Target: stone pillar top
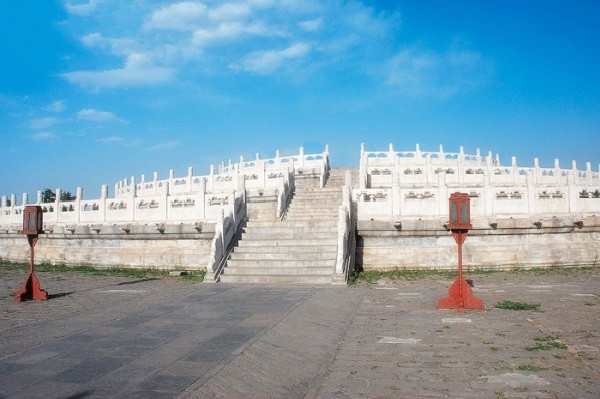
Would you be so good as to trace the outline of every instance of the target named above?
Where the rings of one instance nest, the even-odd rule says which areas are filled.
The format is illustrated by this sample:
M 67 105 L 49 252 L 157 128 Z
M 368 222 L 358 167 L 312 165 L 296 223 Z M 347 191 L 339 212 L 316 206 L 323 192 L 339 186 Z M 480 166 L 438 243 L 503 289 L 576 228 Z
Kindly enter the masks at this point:
M 22 205 L 28 205 L 28 193 L 23 193 L 22 196 Z
M 76 192 L 76 198 L 79 200 L 83 200 L 83 188 L 81 187 L 77 187 Z

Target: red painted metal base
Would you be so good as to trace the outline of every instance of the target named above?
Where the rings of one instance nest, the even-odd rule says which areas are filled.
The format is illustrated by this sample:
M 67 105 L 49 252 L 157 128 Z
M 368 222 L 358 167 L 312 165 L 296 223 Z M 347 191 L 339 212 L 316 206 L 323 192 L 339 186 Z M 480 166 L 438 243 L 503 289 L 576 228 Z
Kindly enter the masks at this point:
M 466 239 L 467 235 L 467 230 L 452 230 L 452 234 L 458 246 L 458 277 L 450 287 L 448 297 L 438 300 L 437 309 L 458 309 L 461 313 L 466 309 L 477 309 L 481 310 L 485 309 L 485 305 L 483 301 L 473 296 L 471 287 L 469 285 L 463 277 L 462 268 L 462 246 Z
M 437 305 L 437 309 L 457 309 L 462 312 L 466 309 L 474 309 L 483 310 L 485 309 L 485 305 L 483 301 L 473 296 L 471 287 L 469 285 L 464 279 L 457 279 L 450 287 L 448 293 L 448 297 L 440 299 Z
M 34 272 L 34 248 L 38 240 L 37 234 L 32 234 L 27 236 L 30 247 L 30 265 L 29 272 L 20 290 L 14 294 L 15 300 L 20 302 L 28 300 L 47 300 L 48 296 L 47 292 L 41 289 L 39 280 Z
M 45 290 L 41 289 L 39 280 L 32 270 L 27 275 L 25 282 L 23 284 L 21 289 L 14 294 L 15 300 L 19 301 L 34 300 L 46 300 L 48 295 Z

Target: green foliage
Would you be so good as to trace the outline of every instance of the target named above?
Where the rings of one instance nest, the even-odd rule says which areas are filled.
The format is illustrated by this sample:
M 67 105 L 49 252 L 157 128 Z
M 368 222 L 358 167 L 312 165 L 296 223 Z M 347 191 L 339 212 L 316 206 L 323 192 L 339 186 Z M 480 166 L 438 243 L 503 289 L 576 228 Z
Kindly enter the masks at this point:
M 533 372 L 549 370 L 549 368 L 545 367 L 528 364 L 523 364 L 525 365 L 519 365 L 517 368 L 518 370 L 523 371 L 529 371 Z
M 199 271 L 194 271 L 188 272 L 188 273 L 181 276 L 181 279 L 185 281 L 192 282 L 203 282 L 206 274 L 206 270 L 197 270 Z
M 540 304 L 532 304 L 521 302 L 516 302 L 508 300 L 504 300 L 506 301 L 498 302 L 495 307 L 500 309 L 520 311 L 523 310 L 540 311 Z
M 42 203 L 52 203 L 56 201 L 56 192 L 48 188 L 47 188 L 43 190 L 42 191 Z M 76 199 L 75 195 L 68 191 L 62 191 L 60 196 L 60 200 L 63 201 L 72 201 Z
M 43 272 L 68 273 L 84 273 L 97 276 L 114 276 L 136 278 L 158 278 L 169 277 L 169 270 L 165 270 L 148 268 L 143 269 L 131 268 L 121 268 L 115 267 L 99 268 L 81 265 L 77 266 L 70 266 L 58 264 L 54 265 L 49 263 L 42 263 L 36 266 L 36 271 Z M 180 277 L 182 280 L 192 282 L 203 282 L 206 272 L 205 270 L 199 270 L 197 271 L 192 271 Z M 25 270 L 30 266 L 25 263 L 5 262 L 0 259 L 0 267 L 4 269 L 20 269 Z
M 535 345 L 525 348 L 528 351 L 544 351 L 556 349 L 567 349 L 566 345 L 560 341 L 560 336 L 548 335 L 547 336 L 539 337 L 534 339 Z

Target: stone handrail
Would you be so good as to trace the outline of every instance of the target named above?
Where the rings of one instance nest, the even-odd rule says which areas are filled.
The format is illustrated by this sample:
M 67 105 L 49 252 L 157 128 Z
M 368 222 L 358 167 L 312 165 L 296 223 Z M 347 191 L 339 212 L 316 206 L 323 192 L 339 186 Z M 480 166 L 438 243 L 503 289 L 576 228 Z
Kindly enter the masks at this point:
M 348 171 L 345 178 L 346 181 L 343 187 L 342 203 L 338 210 L 338 246 L 336 259 L 336 263 L 333 280 L 334 283 L 346 283 L 350 270 L 354 267 L 355 245 L 355 219 L 352 208 L 351 189 L 351 175 Z
M 279 186 L 276 191 L 277 199 L 277 208 L 276 215 L 277 219 L 282 220 L 284 217 L 288 207 L 291 199 L 295 190 L 295 180 L 294 173 L 290 172 L 286 173 L 285 179 L 281 181 Z
M 222 208 L 216 220 L 215 231 L 215 235 L 211 243 L 211 250 L 210 259 L 207 268 L 207 273 L 204 281 L 210 283 L 217 282 L 226 262 L 226 258 L 233 247 L 246 218 L 246 206 L 243 192 L 236 196 L 234 204 L 228 208 L 226 215 Z

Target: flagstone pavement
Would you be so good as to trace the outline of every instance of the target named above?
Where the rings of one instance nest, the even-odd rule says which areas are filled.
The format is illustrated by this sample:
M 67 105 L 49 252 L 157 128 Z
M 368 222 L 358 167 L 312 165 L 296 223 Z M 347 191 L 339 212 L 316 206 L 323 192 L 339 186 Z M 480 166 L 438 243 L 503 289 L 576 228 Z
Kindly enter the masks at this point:
M 474 293 L 488 305 L 485 311 L 436 310 L 436 300 L 446 295 L 450 280 L 442 277 L 349 286 L 286 286 L 207 284 L 190 283 L 175 278 L 147 279 L 50 272 L 38 273 L 42 286 L 52 295 L 49 301 L 17 303 L 12 297 L 26 274 L 21 270 L 0 268 L 0 398 L 395 398 L 600 398 L 600 269 L 574 270 L 548 274 L 507 272 L 466 276 L 474 280 Z M 517 311 L 494 308 L 495 303 L 505 300 L 540 304 L 541 311 Z

